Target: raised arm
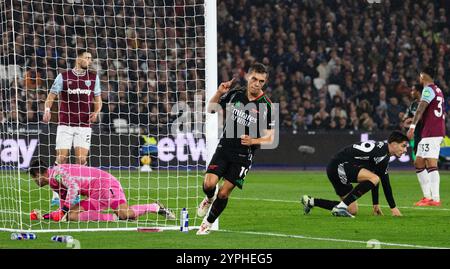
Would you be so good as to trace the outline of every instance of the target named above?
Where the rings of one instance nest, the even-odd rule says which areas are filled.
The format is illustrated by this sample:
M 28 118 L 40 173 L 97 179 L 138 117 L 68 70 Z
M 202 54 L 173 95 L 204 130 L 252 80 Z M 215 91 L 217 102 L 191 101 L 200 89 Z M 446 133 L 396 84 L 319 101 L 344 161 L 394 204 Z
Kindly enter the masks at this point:
M 216 92 L 211 98 L 209 101 L 207 109 L 208 114 L 209 113 L 215 113 L 218 109 L 219 102 L 221 97 L 228 93 L 231 88 L 232 85 L 235 80 L 234 77 L 232 80 L 225 82 L 221 83 L 218 88 Z

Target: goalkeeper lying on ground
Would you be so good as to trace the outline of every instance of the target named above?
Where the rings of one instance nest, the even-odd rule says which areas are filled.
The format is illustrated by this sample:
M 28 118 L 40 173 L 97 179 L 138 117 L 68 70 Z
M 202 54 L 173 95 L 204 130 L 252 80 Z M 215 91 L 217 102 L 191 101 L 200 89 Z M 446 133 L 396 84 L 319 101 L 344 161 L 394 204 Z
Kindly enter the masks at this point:
M 30 164 L 29 173 L 38 186 L 43 187 L 50 184 L 51 189 L 58 193 L 61 199 L 61 206 L 59 210 L 41 216 L 38 210 L 33 211 L 31 215 L 31 219 L 51 219 L 55 221 L 113 221 L 118 219 L 123 220 L 132 220 L 136 219 L 140 216 L 149 213 L 157 213 L 169 219 L 175 219 L 174 213 L 158 202 L 150 204 L 138 205 L 129 206 L 120 183 L 113 175 L 99 169 L 82 165 L 68 164 L 62 164 L 54 167 L 50 167 L 44 162 L 37 159 Z M 105 214 L 101 211 L 112 208 L 115 214 Z M 81 194 L 87 198 L 79 202 L 77 197 Z

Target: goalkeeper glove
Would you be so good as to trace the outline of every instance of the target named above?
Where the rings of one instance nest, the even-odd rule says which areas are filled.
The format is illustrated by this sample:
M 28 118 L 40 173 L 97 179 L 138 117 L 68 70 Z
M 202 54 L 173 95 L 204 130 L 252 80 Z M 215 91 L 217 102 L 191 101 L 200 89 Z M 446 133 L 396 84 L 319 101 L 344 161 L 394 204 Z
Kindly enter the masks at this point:
M 62 209 L 59 209 L 55 211 L 42 215 L 40 211 L 36 209 L 32 210 L 30 214 L 30 220 L 52 220 L 56 222 L 65 221 L 66 221 L 66 215 L 69 210 L 67 207 L 63 207 Z

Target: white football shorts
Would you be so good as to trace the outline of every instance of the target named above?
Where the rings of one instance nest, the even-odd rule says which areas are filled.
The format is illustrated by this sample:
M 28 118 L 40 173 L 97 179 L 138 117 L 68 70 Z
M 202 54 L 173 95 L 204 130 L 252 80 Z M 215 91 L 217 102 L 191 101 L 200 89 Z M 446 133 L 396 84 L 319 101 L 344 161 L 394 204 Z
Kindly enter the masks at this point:
M 74 148 L 79 147 L 84 148 L 89 150 L 91 142 L 91 133 L 92 131 L 90 127 L 76 127 L 61 125 L 57 126 L 56 143 L 56 149 L 71 149 L 73 143 Z
M 418 145 L 417 152 L 416 156 L 419 157 L 424 158 L 435 159 L 439 159 L 440 146 L 443 139 L 443 137 L 427 137 L 421 139 Z

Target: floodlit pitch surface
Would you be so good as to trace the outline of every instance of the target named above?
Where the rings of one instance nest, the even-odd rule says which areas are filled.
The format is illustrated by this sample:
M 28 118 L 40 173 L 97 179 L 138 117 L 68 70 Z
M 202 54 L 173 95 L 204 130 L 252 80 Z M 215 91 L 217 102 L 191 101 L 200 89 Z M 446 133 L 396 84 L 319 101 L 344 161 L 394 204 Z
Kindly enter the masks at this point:
M 243 190 L 236 189 L 232 194 L 227 207 L 220 218 L 220 231 L 215 231 L 207 236 L 196 236 L 194 229 L 188 233 L 176 231 L 167 231 L 155 233 L 141 233 L 133 231 L 117 232 L 80 232 L 38 233 L 38 240 L 26 241 L 10 241 L 10 232 L 0 232 L 0 248 L 22 248 L 26 249 L 47 248 L 67 248 L 66 244 L 50 242 L 50 236 L 56 234 L 70 234 L 80 242 L 80 248 L 154 248 L 193 249 L 206 248 L 210 249 L 299 248 L 368 248 L 371 241 L 381 248 L 450 248 L 450 172 L 441 172 L 441 207 L 416 208 L 412 205 L 421 198 L 421 192 L 414 170 L 407 172 L 391 172 L 391 182 L 398 207 L 404 216 L 400 217 L 392 217 L 380 187 L 380 201 L 385 216 L 372 216 L 371 193 L 369 193 L 359 200 L 359 213 L 355 219 L 333 217 L 328 211 L 317 208 L 313 209 L 310 215 L 303 215 L 302 207 L 299 201 L 303 194 L 324 198 L 337 199 L 324 171 L 251 171 L 247 177 Z M 132 205 L 139 202 L 131 197 L 153 197 L 158 193 L 153 189 L 145 191 L 145 184 L 155 187 L 151 180 L 155 180 L 156 172 L 139 183 L 137 172 L 127 173 L 120 172 L 120 179 L 124 188 L 130 188 L 126 193 Z M 167 202 L 172 207 L 181 207 L 186 200 L 190 209 L 191 225 L 194 224 L 194 208 L 195 198 L 184 200 L 168 200 L 161 196 L 165 191 L 159 194 L 163 202 Z M 176 179 L 183 176 L 179 173 L 159 180 L 159 186 L 177 184 Z M 37 186 L 24 182 L 22 186 L 31 189 L 31 195 L 24 196 L 39 200 Z M 201 173 L 189 178 L 192 185 L 201 181 Z M 42 227 L 57 229 L 59 224 L 44 222 Z M 63 224 L 71 228 L 84 227 L 82 223 Z M 41 201 L 37 204 L 33 202 L 29 207 L 41 204 L 48 206 L 48 201 L 41 197 Z M 187 189 L 194 198 L 202 190 Z M 90 223 L 89 227 L 104 227 L 104 223 Z M 120 222 L 117 227 L 132 227 L 132 224 Z M 24 212 L 29 212 L 31 208 L 24 207 Z M 199 226 L 200 220 L 196 219 L 195 224 Z M 119 171 L 112 172 L 118 177 Z

